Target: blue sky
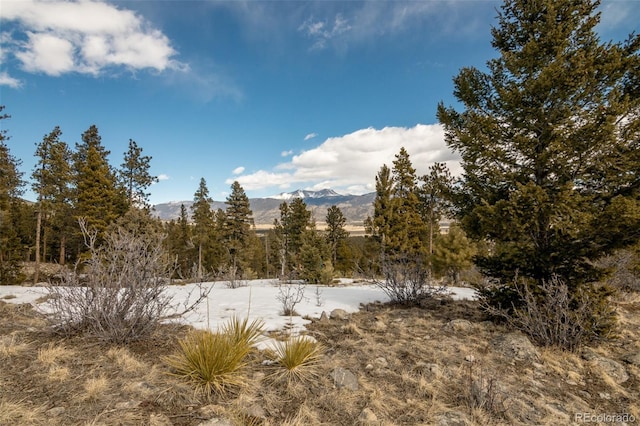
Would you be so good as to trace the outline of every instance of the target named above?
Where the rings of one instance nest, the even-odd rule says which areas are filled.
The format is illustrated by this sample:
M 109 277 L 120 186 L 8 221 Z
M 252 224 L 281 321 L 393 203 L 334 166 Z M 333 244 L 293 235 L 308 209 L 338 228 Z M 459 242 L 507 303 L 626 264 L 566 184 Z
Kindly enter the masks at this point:
M 35 145 L 56 126 L 61 126 L 63 140 L 73 147 L 90 124 L 97 125 L 113 166 L 119 166 L 131 138 L 152 158 L 151 172 L 162 180 L 151 188 L 151 203 L 192 199 L 201 177 L 205 178 L 213 199 L 224 200 L 234 179 L 239 181 L 250 197 L 263 197 L 291 190 L 332 188 L 345 193 L 360 194 L 373 191 L 375 175 L 382 164 L 391 164 L 400 147 L 405 146 L 420 175 L 435 161 L 446 161 L 454 173 L 459 171 L 456 154 L 446 148 L 435 114 L 438 101 L 454 104 L 452 78 L 465 66 L 481 67 L 497 53 L 490 47 L 490 30 L 501 2 L 486 0 L 448 1 L 203 1 L 58 1 L 3 0 L 0 9 L 0 103 L 12 118 L 1 123 L 11 138 L 8 142 L 11 153 L 23 161 L 21 169 L 29 178 L 35 163 Z M 623 40 L 640 25 L 640 0 L 603 1 L 602 21 L 598 29 L 602 40 Z

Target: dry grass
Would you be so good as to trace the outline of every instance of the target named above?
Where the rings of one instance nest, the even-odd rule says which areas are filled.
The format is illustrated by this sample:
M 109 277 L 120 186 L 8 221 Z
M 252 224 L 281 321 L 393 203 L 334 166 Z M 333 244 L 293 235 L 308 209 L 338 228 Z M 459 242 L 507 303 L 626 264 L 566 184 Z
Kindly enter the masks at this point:
M 50 367 L 58 363 L 59 361 L 71 358 L 74 354 L 73 351 L 66 348 L 62 345 L 59 345 L 51 341 L 47 346 L 39 349 L 38 351 L 37 360 L 45 366 Z
M 48 333 L 39 315 L 28 307 L 0 302 L 0 358 L 4 365 L 0 372 L 0 425 L 113 425 L 167 424 L 167 419 L 176 426 L 198 425 L 213 417 L 223 417 L 235 424 L 288 425 L 363 425 L 360 416 L 365 408 L 374 413 L 380 425 L 451 424 L 486 425 L 539 425 L 570 424 L 575 413 L 585 411 L 593 413 L 629 413 L 640 419 L 640 368 L 624 361 L 626 354 L 640 352 L 640 296 L 622 297 L 617 305 L 621 339 L 590 349 L 593 353 L 622 363 L 630 379 L 616 384 L 599 365 L 577 353 L 541 348 L 538 362 L 517 361 L 497 351 L 491 342 L 505 333 L 504 328 L 484 322 L 475 304 L 471 302 L 435 303 L 424 309 L 375 304 L 352 315 L 349 324 L 342 321 L 315 322 L 309 326 L 309 333 L 327 350 L 316 360 L 317 375 L 305 382 L 294 381 L 286 386 L 270 377 L 276 367 L 263 365 L 268 353 L 249 350 L 242 373 L 242 384 L 235 391 L 209 397 L 195 393 L 192 383 L 173 377 L 163 360 L 179 351 L 178 342 L 188 334 L 189 328 L 166 324 L 147 340 L 124 346 L 110 346 L 87 338 L 77 337 L 61 340 Z M 358 378 L 358 390 L 337 388 L 328 374 L 336 367 L 346 368 Z M 453 328 L 447 324 L 454 319 L 467 319 L 471 324 L 466 328 Z M 234 328 L 239 337 L 251 326 L 240 321 Z M 466 360 L 471 354 L 473 363 Z
M 2 398 L 0 400 L 0 425 L 14 425 L 18 424 L 27 425 L 46 425 L 46 420 L 43 415 L 44 411 L 44 407 L 31 404 L 24 401 L 13 401 Z

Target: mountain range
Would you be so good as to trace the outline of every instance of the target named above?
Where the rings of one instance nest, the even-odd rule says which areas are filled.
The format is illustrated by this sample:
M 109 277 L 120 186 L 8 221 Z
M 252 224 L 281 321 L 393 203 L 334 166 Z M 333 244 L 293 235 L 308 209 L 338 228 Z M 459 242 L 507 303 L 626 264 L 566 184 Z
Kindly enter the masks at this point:
M 324 224 L 328 208 L 334 205 L 340 208 L 347 221 L 347 225 L 361 227 L 366 218 L 373 215 L 373 202 L 375 198 L 375 193 L 360 195 L 340 194 L 330 189 L 324 189 L 319 191 L 297 190 L 292 192 L 284 193 L 265 198 L 250 198 L 249 201 L 255 223 L 257 227 L 261 225 L 272 225 L 275 219 L 280 219 L 280 212 L 279 207 L 282 202 L 289 202 L 295 198 L 302 198 L 318 224 Z M 184 204 L 190 216 L 190 208 L 194 201 L 175 201 L 171 202 L 154 205 L 154 214 L 162 220 L 169 221 L 180 217 L 180 206 Z M 213 210 L 226 209 L 225 201 L 213 201 L 211 205 Z

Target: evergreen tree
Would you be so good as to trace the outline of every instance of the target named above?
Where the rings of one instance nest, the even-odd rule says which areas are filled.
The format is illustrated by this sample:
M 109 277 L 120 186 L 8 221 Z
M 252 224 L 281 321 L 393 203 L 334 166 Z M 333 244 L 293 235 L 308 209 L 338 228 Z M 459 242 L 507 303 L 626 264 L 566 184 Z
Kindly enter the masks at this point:
M 22 179 L 23 173 L 18 169 L 22 163 L 21 160 L 17 159 L 12 155 L 6 142 L 9 138 L 6 129 L 0 129 L 0 211 L 4 210 L 8 210 L 10 201 L 18 197 L 22 194 L 22 189 L 24 182 Z M 11 117 L 3 112 L 5 107 L 0 104 L 0 120 L 5 120 Z
M 375 180 L 376 196 L 374 202 L 374 212 L 373 218 L 369 217 L 365 220 L 365 225 L 366 233 L 370 235 L 377 244 L 381 252 L 385 253 L 385 242 L 389 235 L 392 213 L 391 202 L 393 187 L 393 181 L 391 175 L 391 171 L 387 165 L 383 165 L 376 176 Z
M 443 276 L 447 276 L 454 284 L 458 284 L 460 280 L 460 273 L 464 270 L 469 268 L 473 265 L 472 259 L 476 252 L 476 246 L 466 236 L 463 230 L 455 224 L 451 226 L 446 234 L 438 235 L 433 255 L 433 263 L 435 272 Z
M 68 222 L 67 218 L 70 208 L 72 174 L 71 159 L 71 151 L 66 143 L 59 140 L 62 133 L 57 125 L 49 134 L 44 136 L 42 141 L 37 145 L 35 155 L 38 161 L 32 175 L 33 182 L 32 187 L 37 196 L 37 216 L 35 250 L 35 265 L 34 282 L 38 282 L 41 247 L 41 237 L 43 233 L 45 237 L 52 232 L 47 232 L 50 228 L 46 222 L 50 221 L 60 229 L 60 264 L 64 264 L 65 233 L 63 229 Z M 43 257 L 46 258 L 47 241 L 46 237 L 43 246 Z
M 0 285 L 15 284 L 20 280 L 20 266 L 22 245 L 15 226 L 14 221 L 18 216 L 16 210 L 18 203 L 18 198 L 22 193 L 22 187 L 24 183 L 22 179 L 23 174 L 19 169 L 21 162 L 12 155 L 6 142 L 8 138 L 6 129 L 0 129 Z M 4 106 L 0 106 L 0 121 L 11 117 L 4 113 Z
M 325 220 L 327 225 L 326 238 L 331 250 L 331 256 L 333 265 L 337 265 L 338 259 L 338 250 L 345 242 L 349 236 L 349 234 L 345 228 L 346 221 L 347 221 L 342 212 L 337 206 L 333 205 L 328 208 L 326 218 Z
M 149 194 L 147 190 L 152 184 L 158 182 L 158 178 L 149 174 L 151 157 L 142 155 L 143 148 L 137 146 L 136 142 L 131 139 L 129 141 L 128 151 L 124 155 L 124 161 L 119 172 L 120 178 L 124 187 L 126 188 L 127 198 L 129 206 L 138 206 L 149 207 Z
M 421 178 L 423 184 L 419 189 L 419 195 L 422 219 L 428 225 L 429 238 L 428 242 L 429 254 L 433 254 L 434 236 L 438 234 L 439 230 L 439 223 L 443 216 L 450 212 L 450 204 L 453 183 L 453 179 L 445 163 L 441 163 L 435 162 L 429 169 L 429 173 Z
M 73 156 L 75 175 L 75 211 L 76 217 L 85 217 L 89 227 L 97 230 L 101 237 L 108 225 L 114 221 L 126 211 L 126 201 L 125 194 L 118 185 L 115 172 L 109 164 L 108 159 L 109 151 L 105 149 L 101 142 L 101 138 L 95 125 L 91 125 L 89 129 L 82 134 L 82 143 L 76 144 L 76 151 Z
M 474 238 L 487 238 L 495 243 L 495 249 L 477 260 L 484 271 L 506 283 L 512 282 L 515 274 L 532 280 L 539 288 L 557 276 L 573 289 L 603 276 L 592 261 L 612 250 L 634 244 L 640 237 L 640 97 L 638 93 L 640 36 L 633 35 L 624 43 L 601 43 L 594 29 L 599 21 L 598 0 L 506 0 L 499 15 L 499 25 L 492 30 L 492 45 L 501 55 L 487 62 L 487 73 L 474 68 L 464 68 L 454 79 L 455 95 L 464 107 L 463 113 L 440 103 L 437 117 L 445 127 L 447 144 L 462 156 L 464 198 L 457 203 L 465 230 Z
M 236 180 L 231 187 L 231 192 L 226 200 L 227 207 L 223 227 L 223 237 L 230 256 L 233 270 L 236 271 L 239 267 L 241 272 L 246 267 L 252 256 L 250 252 L 252 237 L 255 233 L 254 228 L 254 224 L 249 199 L 239 183 Z
M 194 237 L 197 248 L 197 279 L 203 279 L 203 257 L 207 247 L 211 242 L 211 231 L 214 227 L 214 215 L 211 209 L 212 200 L 209 195 L 209 191 L 207 187 L 205 179 L 201 178 L 198 188 L 194 195 L 194 202 L 191 207 L 194 224 Z
M 392 170 L 393 184 L 391 203 L 391 219 L 389 223 L 389 233 L 385 245 L 386 253 L 393 257 L 417 259 L 423 257 L 425 251 L 424 244 L 426 229 L 419 212 L 419 204 L 416 172 L 411 163 L 409 155 L 405 149 L 401 148 L 394 161 Z

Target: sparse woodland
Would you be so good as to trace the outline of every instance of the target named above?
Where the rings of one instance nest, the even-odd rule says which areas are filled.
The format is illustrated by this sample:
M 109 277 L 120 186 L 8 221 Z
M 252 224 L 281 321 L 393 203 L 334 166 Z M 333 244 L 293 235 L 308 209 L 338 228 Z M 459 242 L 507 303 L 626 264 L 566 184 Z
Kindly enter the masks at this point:
M 238 181 L 232 184 L 226 210 L 213 211 L 205 178 L 195 189 L 191 210 L 182 207 L 180 219 L 166 223 L 154 219 L 148 192 L 157 178 L 149 174 L 151 160 L 132 139 L 119 167 L 113 165 L 96 126 L 90 126 L 72 150 L 57 126 L 36 145 L 37 165 L 29 176 L 37 201 L 22 200 L 27 174 L 9 150 L 10 118 L 0 106 L 0 285 L 48 282 L 55 312 L 47 317 L 25 305 L 0 304 L 0 359 L 6 367 L 0 374 L 0 424 L 291 424 L 408 424 L 582 424 L 585 413 L 628 416 L 617 423 L 640 421 L 640 40 L 636 33 L 619 43 L 601 41 L 596 33 L 598 0 L 505 0 L 491 33 L 496 55 L 483 70 L 465 67 L 453 78 L 457 107 L 439 104 L 438 115 L 448 146 L 462 157 L 463 175 L 455 179 L 443 163 L 434 163 L 427 174 L 419 177 L 405 148 L 376 173 L 373 215 L 365 222 L 367 237 L 349 237 L 341 210 L 334 205 L 326 212 L 326 231 L 318 230 L 304 201 L 298 198 L 280 205 L 280 216 L 266 234 L 257 234 L 246 194 Z M 370 305 L 346 319 L 328 318 L 311 324 L 308 337 L 284 336 L 275 351 L 257 351 L 252 344 L 263 331 L 260 323 L 236 320 L 214 333 L 167 325 L 165 287 L 189 282 L 226 281 L 231 288 L 260 277 L 308 285 L 330 285 L 339 275 L 373 280 L 393 302 Z M 456 303 L 443 295 L 446 285 L 475 286 L 479 299 Z M 437 226 L 444 217 L 455 222 L 445 235 Z M 194 293 L 193 304 L 204 297 Z

